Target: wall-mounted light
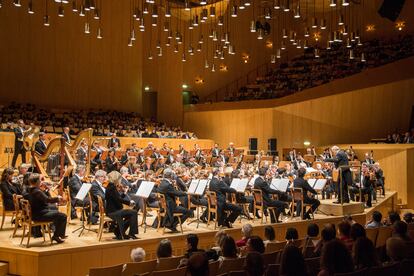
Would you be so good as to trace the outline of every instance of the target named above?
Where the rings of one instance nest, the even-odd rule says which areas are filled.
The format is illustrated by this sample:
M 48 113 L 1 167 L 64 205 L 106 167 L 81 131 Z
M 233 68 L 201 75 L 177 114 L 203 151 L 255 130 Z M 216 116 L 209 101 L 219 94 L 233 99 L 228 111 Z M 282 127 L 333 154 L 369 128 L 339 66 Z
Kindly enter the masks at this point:
M 395 26 L 398 31 L 402 31 L 405 26 L 405 21 L 399 21 L 397 22 L 396 22 Z
M 198 84 L 199 85 L 204 83 L 204 79 L 203 79 L 200 77 L 196 77 L 195 80 L 195 84 Z
M 306 147 L 311 145 L 310 141 L 304 141 L 303 145 L 304 143 L 304 147 L 305 145 Z
M 227 65 L 223 64 L 221 64 L 219 68 L 220 71 L 223 72 L 227 72 L 228 70 L 228 69 Z
M 372 32 L 376 30 L 376 28 L 374 24 L 370 24 L 366 26 L 366 31 L 368 32 Z
M 250 56 L 249 55 L 245 53 L 245 54 L 242 55 L 242 59 L 245 64 L 247 64 L 250 58 Z
M 187 89 L 188 87 L 188 85 L 186 84 L 182 84 L 182 89 Z
M 144 89 L 145 91 L 149 91 L 150 89 L 150 87 L 149 86 L 145 86 Z
M 266 43 L 266 47 L 271 49 L 272 47 L 273 49 L 273 42 L 269 40 L 267 40 Z

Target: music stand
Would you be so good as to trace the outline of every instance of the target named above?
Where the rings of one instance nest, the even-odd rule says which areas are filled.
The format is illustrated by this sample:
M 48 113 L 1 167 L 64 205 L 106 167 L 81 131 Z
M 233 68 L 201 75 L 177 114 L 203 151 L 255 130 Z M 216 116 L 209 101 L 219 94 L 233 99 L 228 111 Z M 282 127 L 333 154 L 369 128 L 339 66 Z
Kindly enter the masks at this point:
M 203 179 L 201 180 L 193 180 L 191 181 L 190 186 L 187 192 L 189 197 L 188 199 L 190 205 L 191 200 L 190 197 L 193 196 L 198 197 L 202 196 L 207 186 L 208 180 Z M 193 220 L 189 222 L 188 222 L 187 226 L 188 225 L 194 222 L 197 222 L 197 228 L 199 227 L 199 223 L 201 222 L 199 213 L 199 209 L 198 207 L 202 205 L 198 205 L 194 204 L 196 207 L 196 219 Z
M 76 196 L 75 195 L 75 199 L 82 201 L 82 207 L 81 222 L 81 226 L 73 231 L 71 232 L 74 233 L 80 230 L 80 232 L 78 236 L 79 237 L 81 236 L 84 230 L 89 231 L 96 232 L 98 231 L 88 228 L 85 227 L 85 220 L 87 219 L 85 216 L 85 208 L 87 208 L 87 207 L 84 200 L 85 198 L 88 194 L 92 186 L 92 184 L 88 183 L 84 183 L 81 187 Z M 92 214 L 89 215 L 92 216 Z
M 248 183 L 248 179 L 246 178 L 241 179 L 237 178 L 234 178 L 231 183 L 230 188 L 236 189 L 235 190 L 239 193 L 244 193 Z
M 150 195 L 152 191 L 155 184 L 154 182 L 146 181 L 142 181 L 136 193 L 136 195 L 142 198 L 143 198 L 144 202 L 143 207 L 142 213 L 143 211 L 143 220 L 141 225 L 143 225 L 144 229 L 144 233 L 146 233 L 146 229 L 147 225 L 146 220 L 146 213 L 147 215 L 146 209 L 146 205 L 147 205 L 146 201 L 147 199 Z
M 285 193 L 286 192 L 289 185 L 289 179 L 272 179 L 272 181 L 270 185 L 272 189 L 280 191 Z

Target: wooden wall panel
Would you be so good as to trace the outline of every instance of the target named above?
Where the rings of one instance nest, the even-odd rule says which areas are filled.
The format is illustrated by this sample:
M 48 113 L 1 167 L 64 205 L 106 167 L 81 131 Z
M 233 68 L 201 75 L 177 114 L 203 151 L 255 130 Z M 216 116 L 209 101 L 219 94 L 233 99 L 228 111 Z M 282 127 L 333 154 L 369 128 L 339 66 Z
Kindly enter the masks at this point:
M 103 1 L 102 16 L 103 40 L 96 39 L 97 20 L 91 19 L 91 31 L 89 35 L 84 34 L 84 23 L 86 19 L 72 13 L 70 4 L 65 5 L 65 17 L 60 19 L 57 15 L 57 4 L 49 0 L 50 27 L 43 26 L 44 6 L 45 1 L 34 1 L 34 15 L 28 15 L 27 10 L 27 1 L 22 1 L 22 8 L 15 8 L 10 1 L 5 2 L 0 10 L 0 40 L 4 42 L 0 44 L 0 80 L 2 84 L 0 88 L 0 103 L 6 103 L 10 101 L 27 102 L 45 106 L 71 108 L 100 108 L 140 112 L 142 108 L 142 42 L 137 43 L 134 47 L 127 47 L 129 32 L 129 20 L 125 13 L 129 8 L 129 1 Z

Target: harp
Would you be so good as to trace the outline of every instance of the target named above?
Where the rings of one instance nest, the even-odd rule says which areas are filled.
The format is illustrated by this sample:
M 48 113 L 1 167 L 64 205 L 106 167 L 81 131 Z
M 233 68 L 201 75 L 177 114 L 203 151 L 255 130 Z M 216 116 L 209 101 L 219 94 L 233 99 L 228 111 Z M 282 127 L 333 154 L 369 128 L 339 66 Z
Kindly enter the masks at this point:
M 92 128 L 88 128 L 79 132 L 79 133 L 75 139 L 71 144 L 66 143 L 67 155 L 74 156 L 76 156 L 75 152 L 79 147 L 82 141 L 85 140 L 87 144 L 86 163 L 86 176 L 89 175 L 90 171 L 91 150 L 92 144 L 92 140 L 93 130 Z M 75 166 L 76 168 L 76 162 L 74 162 Z

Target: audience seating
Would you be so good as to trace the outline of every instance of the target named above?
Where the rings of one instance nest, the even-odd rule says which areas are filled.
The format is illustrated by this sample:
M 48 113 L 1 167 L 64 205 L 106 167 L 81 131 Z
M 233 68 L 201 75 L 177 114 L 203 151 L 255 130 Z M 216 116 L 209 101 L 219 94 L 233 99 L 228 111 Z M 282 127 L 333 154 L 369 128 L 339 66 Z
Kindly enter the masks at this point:
M 209 276 L 213 276 L 217 275 L 219 269 L 220 261 L 217 260 L 217 261 L 210 262 L 209 265 Z
M 227 259 L 223 260 L 223 261 L 219 267 L 218 275 L 219 274 L 227 273 L 231 271 L 236 271 L 243 267 L 244 262 L 245 258 L 243 257 L 244 258 Z
M 379 228 L 367 228 L 366 230 L 366 234 L 367 238 L 371 240 L 374 245 L 376 245 L 377 238 L 378 236 Z
M 177 257 L 159 258 L 158 263 L 155 269 L 157 271 L 163 270 L 167 270 L 174 269 L 178 267 L 180 263 L 180 260 L 183 259 L 183 256 L 175 256 Z
M 287 242 L 285 241 L 281 242 L 269 242 L 266 246 L 265 251 L 268 252 L 272 252 L 279 251 L 283 250 L 286 246 Z
M 305 261 L 306 266 L 308 274 L 311 275 L 316 275 L 320 270 L 320 257 L 315 257 L 317 258 L 306 258 Z
M 155 271 L 150 275 L 155 276 L 185 276 L 187 271 L 187 267 L 180 267 L 182 268 L 179 268 L 168 270 Z
M 280 255 L 282 251 L 278 251 L 274 252 L 266 253 L 263 254 L 264 264 L 267 265 L 276 263 L 279 258 L 278 258 Z
M 414 273 L 414 259 L 404 259 L 400 264 L 400 268 L 398 274 L 398 275 L 402 276 L 407 275 L 413 275 Z
M 390 227 L 381 227 L 379 228 L 378 229 L 378 233 L 375 245 L 377 249 L 378 248 L 382 247 L 386 245 L 386 241 L 390 236 L 391 238 L 392 232 L 392 228 Z
M 149 272 L 154 271 L 157 265 L 157 260 L 151 260 L 149 261 L 137 262 L 131 263 L 127 263 L 122 273 L 122 276 L 134 276 L 137 274 L 141 275 Z
M 108 267 L 94 268 L 90 268 L 89 272 L 89 276 L 108 276 L 121 275 L 122 273 L 123 267 L 122 263 L 121 265 L 110 266 Z
M 279 275 L 280 265 L 278 264 L 272 264 L 268 265 L 267 269 L 265 274 L 267 275 L 265 276 L 277 276 Z
M 358 270 L 353 272 L 345 273 L 335 273 L 334 276 L 364 276 L 368 275 L 368 269 L 366 268 L 364 269 Z
M 369 271 L 368 276 L 386 276 L 397 275 L 400 269 L 400 263 L 394 263 L 390 264 L 387 264 L 387 265 L 370 268 Z

